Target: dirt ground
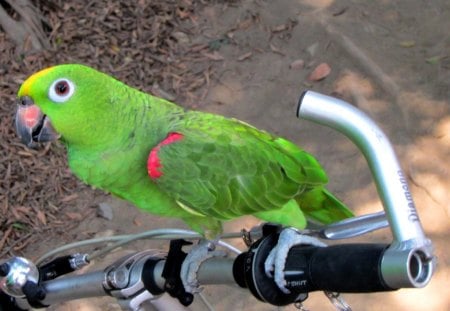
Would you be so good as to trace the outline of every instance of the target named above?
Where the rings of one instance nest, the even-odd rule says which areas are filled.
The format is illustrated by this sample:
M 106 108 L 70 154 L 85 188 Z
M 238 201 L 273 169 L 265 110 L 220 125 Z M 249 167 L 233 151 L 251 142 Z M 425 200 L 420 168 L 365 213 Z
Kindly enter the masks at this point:
M 418 0 L 405 1 L 297 0 L 259 1 L 215 1 L 191 13 L 200 32 L 178 34 L 179 41 L 187 45 L 195 45 L 213 41 L 214 47 L 206 55 L 210 62 L 210 70 L 214 73 L 197 92 L 202 94 L 201 99 L 194 104 L 187 99 L 186 103 L 198 109 L 238 118 L 273 133 L 289 138 L 315 155 L 327 170 L 330 179 L 329 188 L 358 214 L 379 211 L 381 205 L 366 162 L 355 146 L 342 135 L 330 129 L 296 118 L 296 104 L 302 91 L 308 89 L 340 97 L 352 103 L 370 115 L 390 137 L 409 182 L 426 234 L 433 242 L 438 260 L 437 270 L 430 283 L 424 289 L 405 289 L 388 293 L 366 294 L 345 294 L 344 298 L 356 310 L 450 310 L 450 254 L 448 250 L 450 226 L 449 188 L 450 132 L 450 34 L 450 3 L 445 0 L 426 2 Z M 27 251 L 31 256 L 66 242 L 89 237 L 98 232 L 119 234 L 136 232 L 159 227 L 185 227 L 180 221 L 144 215 L 126 203 L 89 189 L 85 189 L 78 195 L 80 207 L 89 202 L 90 207 L 99 202 L 106 202 L 112 206 L 113 220 L 109 221 L 95 216 L 94 212 L 85 213 L 79 227 L 61 235 L 48 237 L 37 248 L 29 247 Z M 273 307 L 258 302 L 243 291 L 231 287 L 213 286 L 204 291 L 217 310 L 273 310 Z M 110 299 L 90 299 L 53 307 L 52 310 L 119 310 Z M 334 310 L 321 293 L 312 293 L 304 305 L 311 310 Z M 322 81 L 309 81 L 308 76 L 319 63 L 327 63 L 332 70 Z M 252 218 L 244 218 L 227 225 L 228 230 L 239 230 L 244 226 L 248 228 L 257 222 Z M 366 237 L 366 241 L 391 241 L 390 232 L 386 230 Z M 137 250 L 145 245 L 141 242 L 129 247 Z M 205 307 L 196 303 L 194 310 L 201 310 Z M 202 70 L 201 64 L 190 64 L 195 68 Z M 155 246 L 167 247 L 158 241 Z

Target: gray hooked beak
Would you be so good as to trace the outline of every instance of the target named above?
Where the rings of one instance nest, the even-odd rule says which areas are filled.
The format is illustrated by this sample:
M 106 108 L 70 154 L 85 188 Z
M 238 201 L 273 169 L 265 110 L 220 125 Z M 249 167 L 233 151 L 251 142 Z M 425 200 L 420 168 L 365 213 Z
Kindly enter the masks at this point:
M 22 142 L 27 146 L 31 148 L 35 148 L 39 142 L 46 142 L 58 139 L 60 135 L 53 128 L 50 121 L 34 103 L 33 99 L 28 96 L 23 96 L 18 99 L 17 112 L 16 110 L 15 123 L 16 131 Z

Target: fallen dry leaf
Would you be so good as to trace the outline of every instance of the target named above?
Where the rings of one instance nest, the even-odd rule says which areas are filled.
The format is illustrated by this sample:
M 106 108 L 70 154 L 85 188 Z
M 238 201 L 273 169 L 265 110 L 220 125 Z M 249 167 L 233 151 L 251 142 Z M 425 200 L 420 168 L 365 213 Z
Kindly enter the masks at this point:
M 180 8 L 177 8 L 176 12 L 177 16 L 181 19 L 185 19 L 189 17 L 190 17 L 191 13 L 188 11 L 184 10 Z
M 139 218 L 140 217 L 135 217 L 133 220 L 134 225 L 139 226 L 143 225 L 142 224 L 142 223 Z
M 304 60 L 302 59 L 298 59 L 294 61 L 289 65 L 289 67 L 290 69 L 299 70 L 304 68 Z
M 325 79 L 331 72 L 331 67 L 326 63 L 321 63 L 310 73 L 307 79 L 309 80 L 307 81 L 316 82 Z
M 271 43 L 270 44 L 270 48 L 272 52 L 279 54 L 284 56 L 285 54 L 278 48 Z
M 40 222 L 44 225 L 46 225 L 47 224 L 47 220 L 45 214 L 45 213 L 40 210 L 38 210 L 37 213 L 37 215 L 36 215 Z
M 245 30 L 245 29 L 249 28 L 254 21 L 253 18 L 250 17 L 245 20 L 241 22 L 237 25 L 237 29 L 241 30 Z
M 72 212 L 67 212 L 65 213 L 67 217 L 71 220 L 81 220 L 83 218 L 81 214 L 80 213 Z
M 405 41 L 401 41 L 400 44 L 401 47 L 408 48 L 414 47 L 415 45 L 416 44 L 414 40 L 407 40 Z
M 202 53 L 202 55 L 214 61 L 220 61 L 224 60 L 224 57 L 217 51 L 215 51 L 211 53 L 204 52 L 206 53 Z
M 71 194 L 66 196 L 61 199 L 61 202 L 67 202 L 72 201 L 78 199 L 79 195 L 78 197 L 78 194 L 74 193 L 75 194 Z
M 240 56 L 239 56 L 237 60 L 240 61 L 242 61 L 251 57 L 252 56 L 252 52 L 249 52 L 244 54 Z
M 6 243 L 7 240 L 13 229 L 13 226 L 9 226 L 3 234 L 2 238 L 0 240 L 0 249 L 3 249 L 3 247 Z
M 287 29 L 288 27 L 289 26 L 285 24 L 281 24 L 279 25 L 278 25 L 272 28 L 271 31 L 274 32 L 274 33 L 283 31 Z

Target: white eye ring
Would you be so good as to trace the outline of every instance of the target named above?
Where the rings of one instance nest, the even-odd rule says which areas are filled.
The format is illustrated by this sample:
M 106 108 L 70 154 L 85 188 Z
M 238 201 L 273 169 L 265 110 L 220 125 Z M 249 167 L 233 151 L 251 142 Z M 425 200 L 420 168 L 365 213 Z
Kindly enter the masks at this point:
M 58 103 L 62 103 L 67 101 L 73 94 L 75 90 L 75 86 L 73 82 L 65 78 L 61 78 L 53 82 L 49 89 L 48 93 L 48 97 L 53 101 Z

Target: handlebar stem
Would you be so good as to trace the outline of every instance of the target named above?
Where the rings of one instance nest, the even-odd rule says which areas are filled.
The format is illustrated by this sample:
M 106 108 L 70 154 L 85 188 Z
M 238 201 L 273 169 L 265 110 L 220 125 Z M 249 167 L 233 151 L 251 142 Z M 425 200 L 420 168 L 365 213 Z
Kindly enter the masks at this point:
M 382 267 L 382 273 L 386 281 L 392 288 L 409 287 L 424 287 L 429 281 L 433 273 L 435 263 L 432 243 L 424 234 L 419 218 L 408 184 L 406 177 L 402 170 L 389 140 L 380 128 L 365 114 L 355 107 L 341 100 L 311 91 L 305 91 L 300 98 L 298 107 L 297 116 L 334 129 L 342 133 L 353 141 L 363 154 L 367 160 L 388 220 L 393 236 L 393 242 L 383 256 Z

